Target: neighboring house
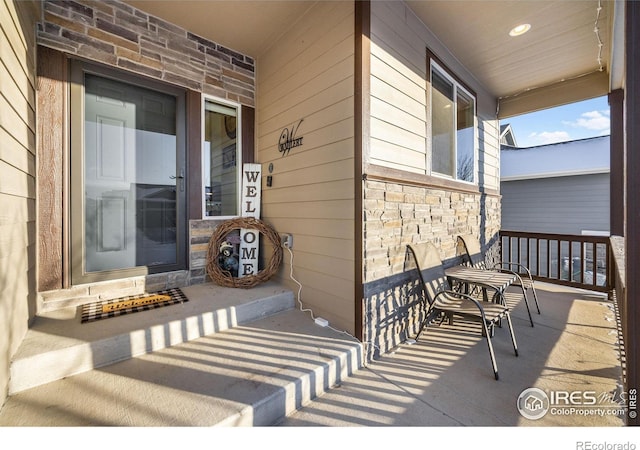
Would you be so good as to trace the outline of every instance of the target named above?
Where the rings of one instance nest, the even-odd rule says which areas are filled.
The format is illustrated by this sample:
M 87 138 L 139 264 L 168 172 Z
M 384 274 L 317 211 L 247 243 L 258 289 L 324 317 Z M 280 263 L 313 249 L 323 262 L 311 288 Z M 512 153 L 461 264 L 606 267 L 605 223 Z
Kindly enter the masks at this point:
M 590 138 L 525 148 L 519 148 L 501 145 L 502 229 L 507 231 L 575 235 L 609 235 L 610 209 L 610 136 Z M 585 246 L 586 265 L 583 269 L 586 282 L 591 282 L 593 275 L 593 261 L 597 259 L 597 285 L 604 285 L 607 256 L 602 249 L 595 258 L 591 246 Z M 560 258 L 552 252 L 550 256 L 552 270 L 557 270 L 558 258 L 562 271 L 561 277 L 568 277 L 570 264 L 568 254 Z M 581 264 L 579 256 L 572 263 L 573 271 L 579 272 Z M 546 248 L 540 250 L 540 259 L 546 260 Z
M 524 148 L 502 145 L 501 154 L 502 229 L 512 231 L 570 234 L 609 234 L 610 206 L 610 136 L 603 136 L 560 143 Z
M 472 233 L 479 236 L 486 250 L 496 246 L 500 227 L 500 118 L 620 89 L 627 72 L 597 70 L 592 29 L 571 25 L 569 34 L 585 44 L 584 64 L 567 63 L 564 24 L 554 31 L 541 26 L 544 38 L 507 43 L 548 58 L 534 69 L 525 67 L 522 50 L 506 51 L 507 29 L 520 18 L 501 6 L 481 2 L 325 1 L 237 2 L 180 2 L 116 1 L 0 1 L 0 290 L 0 405 L 7 393 L 10 361 L 37 313 L 64 305 L 208 281 L 205 273 L 208 240 L 219 224 L 240 214 L 242 163 L 262 164 L 262 218 L 279 232 L 293 234 L 296 278 L 304 285 L 304 305 L 367 344 L 368 356 L 387 351 L 413 333 L 420 321 L 414 274 L 405 267 L 406 243 L 435 241 L 448 264 L 457 261 L 456 235 Z M 613 42 L 625 16 L 613 15 L 613 3 L 605 2 L 601 18 L 608 26 L 606 58 L 615 69 L 636 70 L 640 61 L 628 61 Z M 566 19 L 592 22 L 596 10 L 590 1 L 524 5 L 543 22 L 550 13 L 546 7 L 561 9 Z M 275 279 L 293 288 L 286 260 Z M 590 73 L 573 82 L 573 76 L 586 70 Z M 278 145 L 284 138 L 300 145 Z M 524 95 L 510 95 L 540 85 Z M 550 80 L 568 80 L 559 87 Z
M 515 135 L 510 124 L 500 124 L 500 142 L 501 146 L 518 147 L 516 142 Z

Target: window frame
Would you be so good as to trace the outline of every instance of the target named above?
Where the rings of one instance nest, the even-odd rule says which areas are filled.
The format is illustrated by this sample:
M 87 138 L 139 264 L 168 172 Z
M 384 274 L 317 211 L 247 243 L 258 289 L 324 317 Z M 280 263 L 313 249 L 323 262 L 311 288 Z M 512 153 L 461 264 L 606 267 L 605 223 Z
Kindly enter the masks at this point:
M 428 138 L 427 165 L 429 175 L 440 179 L 471 186 L 478 186 L 479 182 L 479 154 L 477 104 L 477 94 L 440 60 L 434 54 L 427 50 L 428 72 L 428 87 L 427 85 L 428 99 L 427 105 L 428 111 Z M 452 84 L 454 89 L 453 95 L 454 101 L 454 109 L 457 115 L 457 101 L 458 90 L 473 100 L 473 161 L 474 165 L 473 172 L 473 179 L 470 181 L 457 178 L 458 160 L 457 132 L 454 133 L 455 149 L 455 166 L 453 172 L 455 176 L 444 174 L 433 170 L 433 91 L 432 74 L 435 69 L 438 75 Z M 457 130 L 457 116 L 454 119 L 454 126 Z
M 240 217 L 242 192 L 241 192 L 243 156 L 242 145 L 242 104 L 234 102 L 218 97 L 207 94 L 201 94 L 201 110 L 200 139 L 201 182 L 200 191 L 201 215 L 202 220 L 227 220 Z M 236 112 L 236 153 L 235 157 L 236 165 L 236 169 L 237 197 L 236 201 L 237 215 L 208 216 L 206 211 L 205 156 L 206 102 L 216 103 L 226 107 L 234 108 Z

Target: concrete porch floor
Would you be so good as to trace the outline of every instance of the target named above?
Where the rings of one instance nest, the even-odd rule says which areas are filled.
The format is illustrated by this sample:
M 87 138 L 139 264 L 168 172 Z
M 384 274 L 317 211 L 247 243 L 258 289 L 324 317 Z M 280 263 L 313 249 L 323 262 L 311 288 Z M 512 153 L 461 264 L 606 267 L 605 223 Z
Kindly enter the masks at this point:
M 615 427 L 624 425 L 624 415 L 580 415 L 574 412 L 566 415 L 548 413 L 540 420 L 530 420 L 521 416 L 515 403 L 523 390 L 534 387 L 547 391 L 595 391 L 605 414 L 616 409 L 605 396 L 620 395 L 622 374 L 614 307 L 605 295 L 537 282 L 541 316 L 532 311 L 535 327 L 530 326 L 523 304 L 516 305 L 512 315 L 520 356 L 515 357 L 506 325 L 496 331 L 493 341 L 500 375 L 500 381 L 494 380 L 486 344 L 481 337 L 478 324 L 458 322 L 451 326 L 446 325 L 429 327 L 416 344 L 402 344 L 393 352 L 372 363 L 310 404 L 282 421 L 280 426 L 502 426 Z
M 0 411 L 0 427 L 49 427 L 108 426 L 133 427 L 254 426 L 271 425 L 362 367 L 362 345 L 352 337 L 317 325 L 304 313 L 296 309 L 293 293 L 278 283 L 268 282 L 250 289 L 224 288 L 211 283 L 181 288 L 189 300 L 184 303 L 82 324 L 79 309 L 74 307 L 44 313 L 37 317 L 12 362 L 10 387 L 13 391 Z
M 348 336 L 314 324 L 307 314 L 298 311 L 291 293 L 274 284 L 243 292 L 251 297 L 244 306 L 237 305 L 210 316 L 208 302 L 222 297 L 215 287 L 205 285 L 184 289 L 191 301 L 177 308 L 189 308 L 189 317 L 197 316 L 192 325 L 201 335 L 207 322 L 236 325 L 195 339 L 184 339 L 191 328 L 190 319 L 181 319 L 175 324 L 146 312 L 106 320 L 110 327 L 140 328 L 140 321 L 154 320 L 141 339 L 148 344 L 169 343 L 168 336 L 177 335 L 186 342 L 159 346 L 151 352 L 19 392 L 8 400 L 0 412 L 0 426 L 143 426 L 278 425 L 282 427 L 327 426 L 331 427 L 440 426 L 529 426 L 616 427 L 625 424 L 621 416 L 548 415 L 537 421 L 525 419 L 517 412 L 516 401 L 522 391 L 533 386 L 548 391 L 592 391 L 604 396 L 619 392 L 621 376 L 614 307 L 603 295 L 546 284 L 537 283 L 542 315 L 534 314 L 535 328 L 530 327 L 523 304 L 517 305 L 512 314 L 520 355 L 515 358 L 506 327 L 497 329 L 493 340 L 501 380 L 494 381 L 486 345 L 476 324 L 458 321 L 453 325 L 431 326 L 415 344 L 401 344 L 395 351 L 361 368 L 361 346 Z M 62 343 L 83 343 L 88 335 L 70 337 L 64 327 L 64 312 L 59 312 L 57 320 L 52 318 L 37 333 L 65 334 Z M 23 350 L 28 353 L 54 344 L 35 334 Z M 263 303 L 262 297 L 283 296 L 282 304 Z M 103 327 L 78 325 L 79 332 L 102 331 Z M 236 318 L 257 309 L 258 315 L 241 321 Z M 171 306 L 161 313 L 171 315 Z M 94 342 L 93 350 L 102 348 Z

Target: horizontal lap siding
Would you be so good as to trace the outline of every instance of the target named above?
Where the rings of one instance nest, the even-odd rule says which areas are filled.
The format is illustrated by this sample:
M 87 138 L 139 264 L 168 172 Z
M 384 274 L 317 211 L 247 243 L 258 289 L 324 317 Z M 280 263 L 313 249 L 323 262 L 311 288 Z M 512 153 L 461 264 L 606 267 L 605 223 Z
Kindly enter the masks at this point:
M 499 123 L 497 120 L 478 115 L 478 138 L 479 152 L 478 181 L 480 186 L 490 190 L 499 191 L 500 187 L 500 175 L 499 171 L 500 163 L 499 157 L 500 153 L 499 134 Z
M 35 20 L 38 14 L 36 2 L 23 2 L 5 1 L 0 3 L 0 331 L 0 405 L 4 402 L 7 392 L 10 359 L 18 347 L 26 331 L 29 317 L 35 309 L 35 239 L 36 235 L 35 186 L 35 48 L 34 40 Z
M 385 2 L 372 2 L 371 33 L 371 138 L 369 162 L 387 167 L 418 173 L 426 173 L 426 46 L 413 44 L 420 38 L 406 25 L 404 5 Z
M 465 69 L 413 14 L 402 2 L 380 2 L 372 2 L 371 34 L 371 137 L 369 158 L 365 162 L 415 173 L 427 174 L 427 111 L 426 107 L 427 71 L 426 49 L 430 48 L 458 76 L 476 92 L 478 116 L 478 173 L 480 185 L 493 190 L 499 190 L 499 133 L 495 107 L 495 99 L 491 98 Z
M 609 174 L 595 174 L 502 182 L 502 229 L 513 231 L 538 232 L 570 234 L 581 234 L 582 230 L 609 231 Z
M 293 234 L 294 276 L 303 286 L 301 297 L 305 307 L 313 310 L 315 315 L 324 317 L 334 326 L 354 333 L 354 165 L 354 6 L 352 2 L 318 2 L 311 7 L 271 48 L 257 59 L 257 161 L 262 164 L 264 176 L 270 175 L 274 178 L 272 187 L 263 186 L 262 217 L 280 233 Z M 280 153 L 277 145 L 282 130 L 298 124 L 302 118 L 297 135 L 303 138 L 302 145 L 291 149 L 287 155 Z M 290 285 L 297 292 L 297 286 L 290 278 L 290 254 L 285 250 L 283 266 L 278 275 L 279 280 Z M 268 168 L 272 162 L 274 171 L 269 175 Z

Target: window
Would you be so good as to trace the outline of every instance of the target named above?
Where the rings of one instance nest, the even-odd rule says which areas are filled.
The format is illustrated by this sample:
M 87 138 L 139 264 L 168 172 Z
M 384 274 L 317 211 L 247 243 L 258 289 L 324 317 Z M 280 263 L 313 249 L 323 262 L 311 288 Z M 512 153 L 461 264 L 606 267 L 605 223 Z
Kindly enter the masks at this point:
M 230 217 L 237 216 L 239 212 L 239 192 L 241 163 L 238 152 L 238 109 L 234 106 L 205 99 L 204 104 L 203 173 L 204 199 L 204 217 Z
M 431 103 L 430 107 L 431 115 L 431 172 L 450 178 L 471 183 L 475 182 L 476 139 L 475 126 L 475 97 L 432 59 L 430 64 L 431 94 Z

